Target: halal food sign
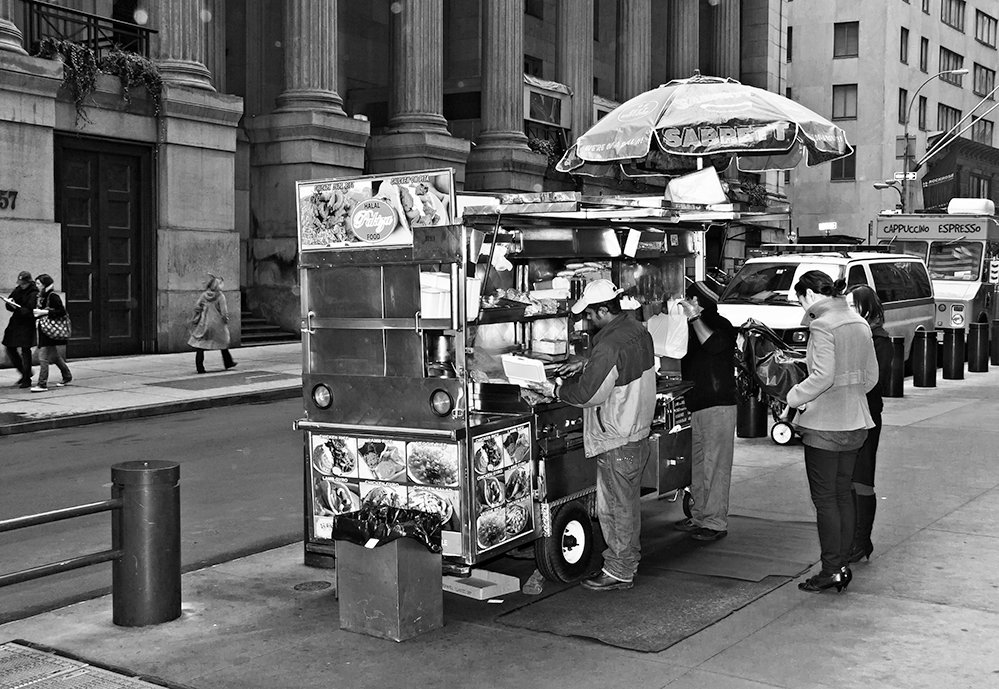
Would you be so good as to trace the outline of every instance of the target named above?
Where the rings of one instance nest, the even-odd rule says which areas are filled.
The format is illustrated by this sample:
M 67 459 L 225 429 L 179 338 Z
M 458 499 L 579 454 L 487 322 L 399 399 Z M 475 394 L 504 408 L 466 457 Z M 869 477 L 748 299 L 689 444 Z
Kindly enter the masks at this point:
M 398 218 L 392 205 L 386 200 L 378 198 L 371 198 L 356 205 L 349 216 L 351 229 L 354 235 L 361 241 L 375 243 L 381 242 L 388 238 L 399 225 Z

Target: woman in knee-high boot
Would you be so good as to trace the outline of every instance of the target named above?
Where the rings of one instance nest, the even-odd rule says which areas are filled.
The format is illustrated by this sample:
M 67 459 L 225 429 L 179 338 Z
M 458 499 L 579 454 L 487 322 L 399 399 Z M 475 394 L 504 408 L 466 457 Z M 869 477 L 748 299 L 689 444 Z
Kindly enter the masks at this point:
M 889 380 L 894 353 L 888 334 L 884 328 L 884 311 L 880 299 L 872 288 L 866 285 L 856 285 L 847 289 L 846 298 L 848 305 L 868 322 L 871 328 L 879 372 L 879 383 L 867 393 L 867 401 L 875 426 L 868 431 L 868 436 L 859 452 L 853 475 L 854 502 L 856 509 L 856 525 L 853 543 L 849 559 L 851 563 L 856 563 L 865 558 L 869 559 L 873 549 L 871 535 L 877 507 L 877 498 L 875 492 L 875 476 L 876 460 L 882 425 L 883 398 L 889 390 Z

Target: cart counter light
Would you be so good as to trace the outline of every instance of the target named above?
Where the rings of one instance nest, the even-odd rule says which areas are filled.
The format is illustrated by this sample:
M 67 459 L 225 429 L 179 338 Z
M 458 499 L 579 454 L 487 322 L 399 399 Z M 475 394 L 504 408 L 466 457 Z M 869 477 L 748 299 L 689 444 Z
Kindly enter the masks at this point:
M 312 398 L 317 407 L 321 409 L 327 409 L 332 405 L 333 397 L 331 390 L 326 384 L 317 384 L 312 391 Z
M 446 391 L 442 389 L 438 389 L 432 392 L 430 399 L 430 405 L 434 414 L 441 417 L 445 417 L 449 415 L 453 409 L 454 403 L 452 396 Z

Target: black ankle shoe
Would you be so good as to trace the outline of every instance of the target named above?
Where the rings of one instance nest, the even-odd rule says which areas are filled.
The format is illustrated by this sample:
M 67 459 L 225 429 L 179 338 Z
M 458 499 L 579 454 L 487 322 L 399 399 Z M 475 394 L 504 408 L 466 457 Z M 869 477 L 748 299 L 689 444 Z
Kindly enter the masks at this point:
M 860 560 L 866 558 L 868 562 L 873 551 L 873 545 L 871 541 L 867 541 L 867 544 L 859 544 L 855 543 L 850 554 L 848 559 L 851 564 L 860 562 Z
M 847 566 L 843 566 L 840 571 L 840 573 L 842 580 L 842 590 L 846 590 L 853 578 L 852 570 Z
M 798 585 L 799 590 L 807 592 L 817 593 L 835 587 L 838 593 L 845 588 L 843 571 L 841 570 L 831 574 L 825 572 L 821 572 Z

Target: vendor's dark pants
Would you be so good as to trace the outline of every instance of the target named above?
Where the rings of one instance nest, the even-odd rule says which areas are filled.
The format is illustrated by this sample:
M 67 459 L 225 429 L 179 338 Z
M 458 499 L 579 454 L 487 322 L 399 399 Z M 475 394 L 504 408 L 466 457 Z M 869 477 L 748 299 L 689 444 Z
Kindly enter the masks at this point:
M 806 471 L 813 503 L 816 509 L 818 534 L 820 540 L 822 571 L 828 574 L 835 573 L 848 564 L 849 555 L 852 548 L 855 525 L 855 510 L 851 491 L 852 487 L 854 467 L 859 450 L 837 451 L 821 449 L 806 445 L 804 452 Z
M 15 369 L 19 371 L 21 375 L 21 382 L 29 382 L 32 376 L 32 368 L 31 347 L 25 347 L 18 348 L 14 347 L 5 347 L 8 358 L 11 362 Z
M 647 438 L 605 452 L 597 456 L 596 510 L 602 533 L 607 546 L 603 553 L 603 570 L 605 574 L 623 581 L 631 581 L 636 573 L 640 557 L 641 508 L 640 503 L 641 479 L 650 456 L 650 447 Z

